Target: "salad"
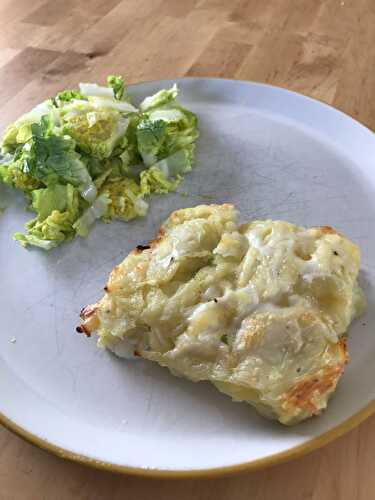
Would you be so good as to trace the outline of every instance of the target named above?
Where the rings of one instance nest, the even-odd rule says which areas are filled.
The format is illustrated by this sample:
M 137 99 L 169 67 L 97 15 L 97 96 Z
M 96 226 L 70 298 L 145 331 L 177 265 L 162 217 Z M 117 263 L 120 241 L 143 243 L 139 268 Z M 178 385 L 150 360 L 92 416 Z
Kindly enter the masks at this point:
M 181 106 L 176 100 L 178 90 L 176 84 L 168 90 L 162 89 L 154 95 L 146 97 L 137 108 L 132 104 L 121 76 L 111 76 L 107 77 L 107 87 L 91 83 L 81 83 L 78 90 L 65 90 L 38 105 L 7 128 L 1 142 L 0 169 L 0 181 L 24 192 L 29 208 L 36 214 L 25 226 L 26 232 L 17 232 L 13 237 L 24 246 L 32 245 L 48 250 L 77 235 L 85 237 L 96 218 L 106 222 L 116 219 L 127 221 L 139 216 L 145 216 L 148 210 L 148 197 L 154 193 L 165 194 L 175 190 L 185 173 L 192 169 L 194 154 L 194 142 L 198 136 L 196 115 Z

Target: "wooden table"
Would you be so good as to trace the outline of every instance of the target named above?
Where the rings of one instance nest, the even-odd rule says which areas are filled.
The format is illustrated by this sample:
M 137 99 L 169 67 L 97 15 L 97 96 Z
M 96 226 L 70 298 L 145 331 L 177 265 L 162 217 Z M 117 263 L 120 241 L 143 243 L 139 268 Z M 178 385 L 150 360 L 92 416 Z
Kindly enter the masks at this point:
M 73 0 L 3 0 L 0 4 L 0 128 L 43 98 L 81 81 L 103 81 L 108 73 L 123 73 L 129 82 L 186 75 L 215 76 L 262 81 L 289 88 L 328 102 L 358 119 L 371 128 L 375 128 L 375 0 Z M 255 473 L 218 479 L 194 480 L 153 480 L 113 475 L 61 460 L 24 442 L 4 429 L 0 428 L 0 500 L 118 500 L 122 499 L 183 500 L 188 499 L 219 500 L 223 499 L 282 500 L 372 500 L 375 496 L 375 415 L 358 428 L 324 448 L 296 461 Z

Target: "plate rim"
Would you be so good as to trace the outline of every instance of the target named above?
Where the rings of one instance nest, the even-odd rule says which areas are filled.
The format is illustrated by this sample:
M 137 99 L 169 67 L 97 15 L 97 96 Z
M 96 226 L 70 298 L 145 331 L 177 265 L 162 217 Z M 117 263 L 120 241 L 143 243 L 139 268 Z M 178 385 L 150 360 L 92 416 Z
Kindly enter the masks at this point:
M 75 453 L 53 444 L 26 430 L 0 412 L 0 424 L 17 436 L 31 444 L 60 458 L 96 469 L 114 473 L 123 474 L 147 478 L 164 479 L 192 479 L 234 475 L 241 473 L 258 471 L 272 466 L 281 464 L 301 457 L 328 444 L 358 426 L 375 412 L 375 400 L 372 400 L 362 409 L 341 423 L 317 437 L 313 438 L 302 444 L 281 452 L 276 453 L 262 458 L 231 465 L 219 467 L 196 469 L 166 469 L 134 467 L 116 464 L 91 458 L 85 455 Z
M 255 471 L 290 461 L 301 457 L 328 444 L 358 426 L 375 412 L 375 398 L 365 405 L 365 406 L 342 422 L 323 433 L 308 440 L 304 443 L 274 454 L 265 457 L 226 466 L 194 469 L 165 469 L 141 467 L 136 467 L 98 460 L 85 455 L 76 453 L 54 444 L 25 429 L 6 416 L 4 413 L 0 412 L 0 424 L 17 436 L 31 444 L 60 458 L 101 470 L 134 476 L 164 479 L 193 479 L 203 477 L 214 477 Z M 184 76 L 182 77 L 172 77 L 154 80 L 141 80 L 128 85 L 129 88 L 144 84 L 154 84 L 166 81 L 173 81 L 180 82 L 184 80 L 213 81 L 247 84 L 253 84 L 260 87 L 269 87 L 299 97 L 303 97 L 326 108 L 348 119 L 357 127 L 374 136 L 374 132 L 365 125 L 350 115 L 321 100 L 287 88 L 253 80 L 244 80 L 231 78 Z

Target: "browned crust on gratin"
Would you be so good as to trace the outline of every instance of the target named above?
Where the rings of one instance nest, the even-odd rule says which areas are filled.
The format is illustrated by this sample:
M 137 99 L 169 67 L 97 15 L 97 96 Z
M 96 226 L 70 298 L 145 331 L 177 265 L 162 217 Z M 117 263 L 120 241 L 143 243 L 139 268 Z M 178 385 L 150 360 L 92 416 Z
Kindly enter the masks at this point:
M 93 332 L 97 324 L 97 319 L 95 315 L 98 308 L 98 304 L 93 304 L 87 306 L 81 310 L 80 315 L 81 320 L 82 318 L 82 323 L 75 328 L 78 333 L 83 333 L 90 338 L 92 330 Z
M 164 237 L 166 232 L 163 226 L 159 229 L 159 230 L 157 235 L 155 239 L 151 240 L 146 244 L 145 245 L 141 244 L 137 245 L 130 253 L 138 255 L 139 254 L 143 253 L 143 252 L 154 248 L 161 242 Z
M 335 229 L 330 226 L 320 226 L 316 229 L 318 229 L 324 234 L 339 234 Z
M 119 265 L 116 265 L 112 270 L 110 274 L 109 282 L 106 284 L 108 290 L 109 283 L 113 277 L 117 275 L 119 273 L 121 273 L 121 269 Z
M 151 248 L 150 245 L 137 245 L 137 246 L 134 251 L 137 253 L 142 253 L 142 252 Z
M 166 234 L 165 228 L 162 226 L 161 226 L 155 239 L 151 240 L 150 239 L 149 245 L 152 249 L 156 247 L 162 241 Z
M 315 375 L 303 379 L 294 384 L 284 395 L 284 399 L 287 406 L 306 411 L 313 415 L 319 414 L 320 410 L 314 403 L 314 396 L 318 395 L 322 395 L 334 389 L 344 369 L 345 365 L 348 361 L 348 353 L 345 339 L 341 339 L 337 344 L 337 348 L 341 350 L 342 361 L 334 365 L 327 366 L 318 371 Z
M 80 325 L 76 327 L 76 332 L 78 333 L 82 333 L 89 337 L 91 336 L 91 331 L 87 329 L 85 325 L 83 324 Z
M 80 313 L 80 317 L 85 320 L 86 319 L 92 316 L 96 311 L 98 307 L 97 303 L 92 305 L 89 305 L 83 308 Z

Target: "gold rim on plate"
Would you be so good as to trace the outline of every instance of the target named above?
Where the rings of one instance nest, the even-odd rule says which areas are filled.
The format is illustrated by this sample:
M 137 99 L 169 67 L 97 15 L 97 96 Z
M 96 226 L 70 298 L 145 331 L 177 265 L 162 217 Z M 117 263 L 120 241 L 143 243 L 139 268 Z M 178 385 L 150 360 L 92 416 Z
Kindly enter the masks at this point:
M 30 443 L 59 457 L 68 460 L 95 468 L 112 472 L 145 477 L 162 478 L 189 478 L 210 477 L 254 471 L 271 466 L 280 464 L 300 457 L 329 443 L 360 424 L 375 412 L 375 400 L 372 400 L 367 406 L 340 424 L 319 436 L 311 439 L 305 443 L 285 451 L 274 454 L 267 457 L 233 465 L 205 469 L 173 470 L 125 466 L 98 460 L 66 450 L 43 439 L 22 428 L 0 412 L 0 423 L 9 430 Z

